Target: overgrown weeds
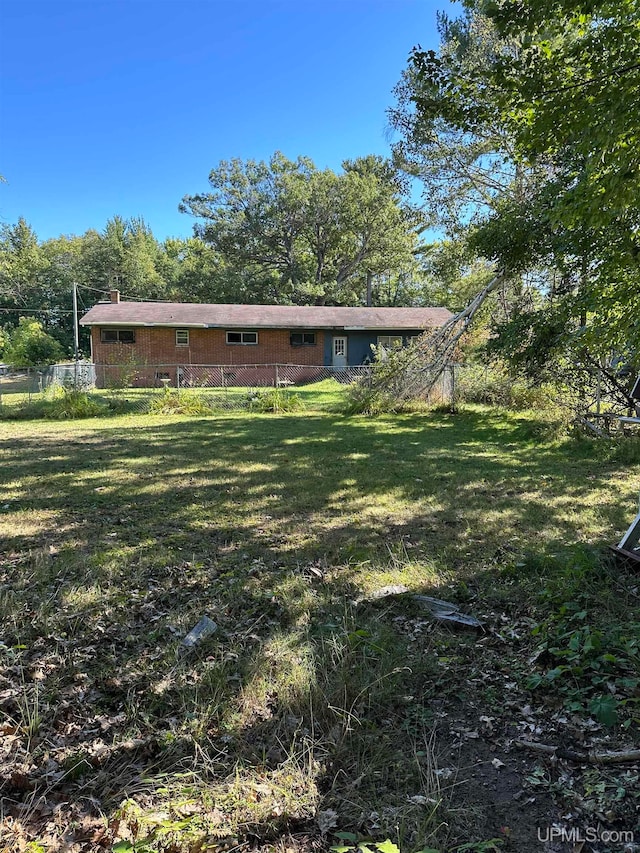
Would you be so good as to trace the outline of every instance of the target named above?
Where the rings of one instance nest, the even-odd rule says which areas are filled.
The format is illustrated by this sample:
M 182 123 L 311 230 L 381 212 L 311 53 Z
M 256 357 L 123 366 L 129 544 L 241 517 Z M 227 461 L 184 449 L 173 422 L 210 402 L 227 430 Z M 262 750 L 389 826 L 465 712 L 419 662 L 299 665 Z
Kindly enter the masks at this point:
M 612 728 L 620 724 L 626 729 L 640 722 L 640 618 L 638 612 L 638 589 L 634 578 L 619 569 L 612 560 L 596 552 L 575 550 L 562 556 L 547 559 L 544 571 L 547 576 L 546 582 L 538 594 L 539 605 L 547 614 L 533 626 L 531 633 L 536 645 L 531 658 L 535 670 L 526 678 L 526 686 L 548 698 L 560 697 L 569 712 L 592 716 L 606 727 Z M 531 571 L 531 564 L 525 565 L 526 570 Z
M 512 411 L 534 411 L 545 416 L 546 420 L 562 421 L 566 431 L 574 415 L 557 406 L 558 390 L 547 384 L 541 385 L 513 376 L 498 367 L 472 363 L 464 364 L 452 364 L 445 367 L 440 377 L 423 392 L 423 372 L 428 375 L 429 367 L 399 370 L 397 360 L 404 358 L 403 352 L 393 352 L 389 357 L 371 365 L 371 375 L 351 384 L 346 391 L 346 413 L 375 415 L 432 410 L 455 410 L 464 404 L 481 404 Z M 410 393 L 411 384 L 415 384 L 415 393 Z
M 475 364 L 471 362 L 459 366 L 456 372 L 456 400 L 461 403 L 477 403 L 495 406 L 514 411 L 534 411 L 543 412 L 555 409 L 556 405 L 557 390 L 548 384 L 536 384 L 523 378 L 515 377 L 506 370 L 496 365 Z
M 252 411 L 263 413 L 277 413 L 293 412 L 301 410 L 304 406 L 302 401 L 299 395 L 289 389 L 276 387 L 271 389 L 252 391 L 248 398 L 248 408 Z
M 72 387 L 57 384 L 49 387 L 39 399 L 28 400 L 16 406 L 0 406 L 0 420 L 29 420 L 33 419 L 66 420 L 98 417 L 114 413 L 105 400 Z
M 177 414 L 197 416 L 205 416 L 212 415 L 216 410 L 210 401 L 202 394 L 191 391 L 186 392 L 172 389 L 165 387 L 159 396 L 154 396 L 148 403 L 148 414 Z
M 640 463 L 640 435 L 614 435 L 605 440 L 577 431 L 572 437 L 570 446 L 573 453 L 588 462 L 595 460 L 599 462 L 620 463 L 627 465 L 635 465 Z

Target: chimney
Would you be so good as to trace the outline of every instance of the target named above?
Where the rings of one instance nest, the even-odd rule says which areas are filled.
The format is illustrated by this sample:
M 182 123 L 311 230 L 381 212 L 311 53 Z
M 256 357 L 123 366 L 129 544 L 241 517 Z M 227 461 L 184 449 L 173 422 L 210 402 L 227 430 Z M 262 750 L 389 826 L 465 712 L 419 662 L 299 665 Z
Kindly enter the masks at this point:
M 112 289 L 111 291 L 110 289 L 110 299 L 111 303 L 116 304 L 120 303 L 120 291 L 116 289 Z

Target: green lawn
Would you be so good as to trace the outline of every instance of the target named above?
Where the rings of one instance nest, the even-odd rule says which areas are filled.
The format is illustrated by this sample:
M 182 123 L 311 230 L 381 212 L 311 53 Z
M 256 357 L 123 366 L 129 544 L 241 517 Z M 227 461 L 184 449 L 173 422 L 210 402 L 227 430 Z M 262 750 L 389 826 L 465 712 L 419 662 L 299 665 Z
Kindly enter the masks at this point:
M 553 740 L 561 714 L 589 719 L 589 702 L 598 701 L 597 669 L 617 690 L 615 721 L 595 729 L 612 744 L 626 745 L 637 730 L 636 687 L 623 684 L 638 651 L 610 627 L 637 623 L 637 580 L 591 553 L 618 539 L 636 511 L 640 474 L 635 449 L 558 437 L 536 417 L 470 407 L 462 413 L 350 418 L 309 408 L 304 414 L 268 415 L 238 413 L 215 417 L 126 416 L 66 423 L 33 422 L 0 423 L 0 616 L 3 662 L 0 701 L 5 717 L 3 813 L 10 843 L 66 838 L 81 850 L 290 850 L 328 849 L 337 830 L 394 842 L 407 851 L 488 841 L 512 815 L 500 784 L 537 786 L 530 818 L 504 832 L 496 849 L 534 850 L 536 824 L 555 807 L 559 792 L 509 748 L 508 737 L 523 706 L 541 720 L 542 739 Z M 615 647 L 618 662 L 580 664 L 591 680 L 584 685 L 577 667 L 544 692 L 526 681 L 534 671 L 545 677 L 545 656 L 530 657 L 543 639 L 573 622 L 561 610 L 566 598 L 579 603 L 588 592 L 584 621 Z M 357 604 L 361 597 L 391 582 L 455 602 L 488 621 L 483 637 L 444 629 L 404 598 Z M 218 623 L 218 632 L 193 654 L 179 655 L 179 639 L 206 613 Z M 621 796 L 614 819 L 624 820 L 629 799 Z M 506 767 L 499 784 L 492 776 L 496 756 Z M 325 390 L 328 409 L 337 405 L 336 388 Z M 466 779 L 477 766 L 485 768 L 475 782 Z
M 255 388 L 227 387 L 165 388 L 160 387 L 152 388 L 93 389 L 86 394 L 87 398 L 115 414 L 146 414 L 155 406 L 159 408 L 166 399 L 174 407 L 177 402 L 201 401 L 215 411 L 240 410 L 249 408 L 256 397 L 275 393 L 272 387 Z M 49 418 L 54 419 L 67 419 L 59 414 L 51 414 L 52 403 L 63 396 L 63 390 L 60 385 L 51 385 L 43 391 L 38 390 L 37 375 L 16 380 L 0 378 L 0 420 Z M 278 389 L 276 394 L 285 399 L 293 397 L 298 407 L 307 411 L 339 411 L 344 405 L 345 385 L 332 378 L 306 385 Z

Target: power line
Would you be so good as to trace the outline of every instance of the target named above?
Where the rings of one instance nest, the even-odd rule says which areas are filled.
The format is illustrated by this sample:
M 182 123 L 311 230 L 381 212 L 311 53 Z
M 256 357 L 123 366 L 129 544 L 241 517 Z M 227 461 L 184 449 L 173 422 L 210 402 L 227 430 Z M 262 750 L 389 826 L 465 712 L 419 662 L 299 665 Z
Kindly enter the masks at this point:
M 39 314 L 69 315 L 74 313 L 73 310 L 58 308 L 24 308 L 0 307 L 0 313 Z M 128 294 L 121 294 L 123 298 L 135 301 L 144 302 L 161 303 L 167 300 L 147 298 Z M 78 284 L 77 287 L 86 290 L 105 295 L 109 294 L 110 290 L 103 290 L 84 285 Z M 89 310 L 80 296 L 80 302 L 84 311 Z
M 110 292 L 107 290 L 94 288 L 87 285 L 79 284 L 77 284 L 77 287 L 83 289 L 88 290 L 102 294 L 107 294 Z
M 7 313 L 12 312 L 24 314 L 27 313 L 34 313 L 41 314 L 45 313 L 54 314 L 72 314 L 73 310 L 53 308 L 32 309 L 28 308 L 14 308 L 0 307 L 0 312 Z
M 122 298 L 142 302 L 148 302 L 159 303 L 166 302 L 166 300 L 143 297 L 124 293 L 120 293 Z M 77 284 L 78 288 L 82 288 L 88 290 L 105 295 L 109 295 L 111 291 L 110 290 L 98 289 L 85 285 Z
M 120 294 L 123 298 L 137 301 L 157 303 L 162 303 L 168 300 L 142 297 L 129 295 L 130 294 Z

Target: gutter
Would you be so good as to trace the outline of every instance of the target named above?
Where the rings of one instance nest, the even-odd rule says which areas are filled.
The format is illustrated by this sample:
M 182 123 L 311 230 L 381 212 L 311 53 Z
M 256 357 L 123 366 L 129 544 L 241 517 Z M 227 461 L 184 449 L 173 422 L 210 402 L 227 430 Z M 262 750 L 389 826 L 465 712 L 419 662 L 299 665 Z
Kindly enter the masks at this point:
M 390 330 L 397 331 L 423 331 L 420 326 L 412 325 L 407 327 L 390 324 L 372 327 L 360 326 L 326 326 L 310 324 L 301 325 L 287 324 L 270 325 L 245 323 L 212 324 L 174 321 L 165 323 L 157 322 L 151 323 L 123 320 L 116 322 L 112 320 L 102 321 L 90 321 L 80 320 L 80 324 L 86 326 L 116 327 L 157 328 L 196 328 L 229 330 L 233 329 L 254 330 L 282 330 L 289 331 L 294 329 L 318 331 L 369 331 L 374 332 Z
M 117 322 L 111 320 L 103 321 L 97 321 L 93 320 L 87 321 L 83 319 L 79 321 L 81 325 L 89 326 L 114 327 L 135 327 L 139 328 L 143 327 L 154 328 L 152 327 L 173 328 L 210 328 L 207 323 L 180 323 L 176 322 L 166 323 L 148 323 L 137 321 L 121 320 Z

